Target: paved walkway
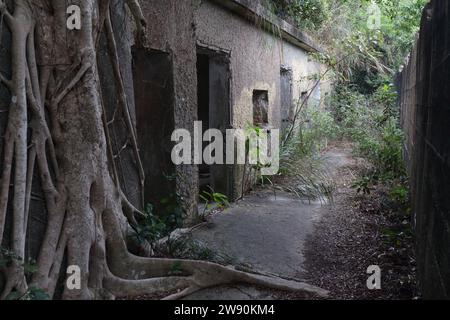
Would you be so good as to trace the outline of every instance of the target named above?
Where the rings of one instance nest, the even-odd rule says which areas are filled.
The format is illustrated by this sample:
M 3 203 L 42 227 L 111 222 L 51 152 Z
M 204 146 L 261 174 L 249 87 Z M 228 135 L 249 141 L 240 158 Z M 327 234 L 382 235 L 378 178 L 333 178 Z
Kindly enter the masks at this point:
M 301 280 L 305 259 L 303 252 L 307 238 L 314 230 L 314 223 L 320 219 L 322 203 L 303 201 L 290 194 L 278 191 L 274 194 L 271 188 L 252 193 L 243 200 L 233 205 L 222 213 L 212 217 L 209 225 L 194 231 L 193 238 L 202 241 L 211 249 L 227 254 L 243 264 L 248 265 L 253 269 L 285 278 Z M 259 289 L 238 285 L 231 287 L 222 287 L 203 290 L 187 298 L 189 299 L 271 299 L 275 298 L 272 293 Z M 348 162 L 349 153 L 338 150 L 332 150 L 324 155 L 332 171 Z

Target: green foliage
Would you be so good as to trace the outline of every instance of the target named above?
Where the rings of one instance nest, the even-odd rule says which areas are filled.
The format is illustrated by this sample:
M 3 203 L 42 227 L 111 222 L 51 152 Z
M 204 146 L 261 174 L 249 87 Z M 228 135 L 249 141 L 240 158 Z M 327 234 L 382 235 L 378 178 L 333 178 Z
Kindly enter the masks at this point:
M 383 241 L 387 244 L 392 247 L 401 248 L 405 248 L 405 242 L 411 243 L 414 236 L 414 232 L 410 224 L 403 224 L 399 226 L 387 227 L 381 230 Z
M 206 221 L 207 216 L 211 214 L 215 209 L 220 210 L 226 209 L 230 206 L 230 202 L 227 196 L 221 193 L 215 192 L 209 185 L 208 187 L 210 191 L 202 191 L 199 196 L 200 200 L 204 201 L 204 208 L 202 213 L 198 217 L 200 221 Z
M 142 242 L 146 240 L 152 243 L 155 241 L 160 239 L 166 235 L 169 229 L 165 221 L 160 217 L 153 214 L 154 207 L 152 205 L 148 204 L 146 209 L 144 213 L 144 217 L 141 220 L 139 224 L 136 228 L 136 233 L 138 240 Z
M 390 191 L 390 197 L 393 202 L 402 205 L 406 205 L 408 201 L 409 194 L 409 190 L 407 186 L 403 184 L 397 184 L 392 187 Z
M 382 128 L 381 142 L 376 151 L 377 157 L 375 163 L 383 176 L 382 178 L 386 180 L 390 180 L 403 177 L 406 173 L 403 158 L 403 141 L 404 137 L 403 132 L 399 129 L 395 119 L 390 118 Z
M 285 145 L 281 151 L 280 168 L 281 175 L 289 178 L 285 180 L 286 190 L 295 194 L 300 198 L 305 198 L 314 200 L 319 199 L 327 199 L 331 201 L 335 185 L 331 177 L 328 173 L 322 158 L 317 154 L 305 154 L 305 150 L 301 139 L 290 139 L 288 144 Z
M 371 194 L 377 184 L 386 185 L 390 190 L 390 195 L 392 206 L 406 208 L 408 199 L 408 190 L 405 183 L 407 176 L 403 158 L 403 145 L 404 135 L 398 124 L 398 113 L 395 108 L 396 95 L 390 84 L 382 84 L 373 95 L 363 95 L 349 87 L 337 91 L 335 99 L 337 107 L 335 114 L 342 126 L 342 134 L 354 142 L 355 150 L 358 155 L 367 159 L 374 167 L 356 180 L 352 186 L 357 192 L 367 195 Z
M 258 144 L 251 149 L 250 142 L 250 137 L 259 138 L 263 135 L 268 133 L 264 129 L 258 126 L 251 123 L 247 123 L 245 131 L 247 137 L 246 142 L 246 150 L 247 158 L 255 159 L 256 163 L 251 165 L 251 169 L 260 174 L 261 169 L 272 166 L 270 163 L 261 163 L 261 148 Z
M 357 180 L 356 180 L 352 186 L 353 189 L 356 189 L 358 194 L 362 193 L 365 195 L 370 195 L 373 190 L 374 190 L 373 186 L 375 182 L 376 184 L 377 178 L 372 174 L 368 175 L 364 175 Z
M 138 241 L 142 242 L 146 240 L 152 243 L 170 234 L 174 230 L 183 226 L 184 218 L 184 212 L 179 201 L 179 197 L 177 195 L 161 199 L 161 204 L 165 206 L 166 210 L 163 215 L 156 215 L 154 212 L 154 205 L 148 204 L 144 212 L 144 216 L 140 219 L 139 224 L 135 229 Z
M 410 50 L 415 38 L 415 34 L 419 29 L 420 17 L 426 0 L 377 0 L 381 13 L 381 24 L 379 29 L 371 30 L 368 23 L 371 1 L 367 0 L 328 0 L 328 8 L 331 12 L 330 18 L 319 28 L 313 28 L 309 30 L 313 35 L 327 50 L 322 61 L 328 63 L 334 70 L 340 82 L 346 84 L 353 85 L 353 89 L 364 94 L 373 94 L 387 78 L 392 78 L 404 61 Z
M 8 267 L 13 260 L 16 260 L 21 261 L 22 259 L 13 252 L 3 247 L 0 247 L 0 269 Z
M 183 271 L 182 266 L 180 261 L 175 261 L 177 262 L 174 262 L 169 273 L 170 276 L 179 276 L 183 275 Z
M 236 265 L 238 263 L 236 258 L 216 250 L 212 249 L 203 243 L 190 237 L 183 237 L 175 239 L 169 239 L 166 248 L 166 252 L 161 252 L 162 256 L 172 258 L 180 259 L 197 260 L 215 262 L 224 265 Z M 170 271 L 170 275 L 175 276 L 183 275 L 183 270 L 181 265 L 179 262 L 175 262 L 172 266 Z
M 358 192 L 369 194 L 376 183 L 386 183 L 392 187 L 392 198 L 400 202 L 405 200 L 407 193 L 402 187 L 407 179 L 402 154 L 404 137 L 399 125 L 399 111 L 397 105 L 397 94 L 392 83 L 395 74 L 410 51 L 420 24 L 421 14 L 427 0 L 375 0 L 381 11 L 381 25 L 375 31 L 368 22 L 372 0 L 334 0 L 316 1 L 272 0 L 278 13 L 282 17 L 290 16 L 292 21 L 302 21 L 298 25 L 304 28 L 314 36 L 326 50 L 322 53 L 314 55 L 314 59 L 328 65 L 333 70 L 336 80 L 331 102 L 331 113 L 322 113 L 311 110 L 301 110 L 298 127 L 298 134 L 282 147 L 282 173 L 304 170 L 295 159 L 303 159 L 322 150 L 327 140 L 339 136 L 353 141 L 358 155 L 368 159 L 375 168 L 353 184 Z M 316 19 L 316 14 L 320 14 L 320 20 Z
M 311 29 L 319 27 L 328 20 L 331 14 L 329 7 L 329 1 L 325 0 L 293 0 L 289 1 L 283 0 L 275 0 L 271 1 L 275 4 L 275 9 L 277 14 L 285 19 L 290 20 L 293 24 L 302 29 Z
M 369 14 L 372 0 L 263 0 L 263 4 L 275 14 L 312 34 L 327 50 L 340 74 L 346 77 L 346 81 L 355 81 L 360 84 L 359 88 L 369 90 L 371 81 L 380 73 L 391 75 L 399 68 L 410 49 L 419 28 L 421 13 L 428 0 L 375 0 L 381 11 L 381 27 L 375 31 L 368 27 Z
M 161 213 L 162 219 L 164 223 L 169 230 L 173 230 L 182 226 L 184 221 L 185 216 L 185 212 L 182 205 L 183 201 L 182 196 L 177 193 L 171 193 L 169 196 L 161 199 L 160 202 L 163 207 L 163 212 Z
M 158 216 L 161 216 L 164 223 L 169 230 L 173 230 L 182 226 L 183 224 L 186 213 L 183 207 L 184 199 L 182 195 L 178 192 L 171 192 L 169 195 L 160 199 L 160 204 L 159 209 Z M 171 175 L 165 174 L 165 178 L 166 178 L 168 182 L 174 182 L 178 179 L 182 180 L 184 178 L 176 173 Z M 151 211 L 153 213 L 153 207 Z
M 3 247 L 0 247 L 0 269 L 9 267 L 13 262 L 19 263 L 23 268 L 25 275 L 31 275 L 36 272 L 38 267 L 37 266 L 36 261 L 33 259 L 27 259 L 24 263 L 24 259 L 15 254 L 14 252 L 7 249 Z
M 217 207 L 221 209 L 229 207 L 230 203 L 228 197 L 225 195 L 221 193 L 215 192 L 210 187 L 210 192 L 206 191 L 203 191 L 199 196 L 206 204 L 207 208 L 210 204 L 215 204 Z
M 382 30 L 386 45 L 385 45 L 387 53 L 392 60 L 394 66 L 398 68 L 403 62 L 405 57 L 409 51 L 414 40 L 415 35 L 419 30 L 420 18 L 424 7 L 428 0 L 377 0 L 384 14 L 383 19 Z
M 395 119 L 399 117 L 399 110 L 396 104 L 398 95 L 393 84 L 388 81 L 390 80 L 386 80 L 381 82 L 379 86 L 372 96 L 372 100 L 377 104 L 383 106 L 383 116 L 380 120 L 381 123 L 387 122 L 390 119 Z
M 410 49 L 419 24 L 421 11 L 425 1 L 419 0 L 404 0 L 400 1 L 380 0 L 377 2 L 381 10 L 381 27 L 377 30 L 369 30 L 367 23 L 367 11 L 371 1 L 341 1 L 336 20 L 339 33 L 332 30 L 322 38 L 331 50 L 328 55 L 334 59 L 325 59 L 333 68 L 338 78 L 332 100 L 333 114 L 341 129 L 341 135 L 353 141 L 358 155 L 367 159 L 372 163 L 374 169 L 357 180 L 353 186 L 359 193 L 369 194 L 377 183 L 395 184 L 395 181 L 404 180 L 406 175 L 402 154 L 404 137 L 399 125 L 398 116 L 397 95 L 391 80 Z
M 31 286 L 25 294 L 23 294 L 17 291 L 12 291 L 6 298 L 6 300 L 40 300 L 38 301 L 46 300 L 50 300 L 49 296 L 43 289 Z
M 335 121 L 333 114 L 321 106 L 314 103 L 308 103 L 308 97 L 302 104 L 298 100 L 296 113 L 294 122 L 283 138 L 280 157 L 280 171 L 281 175 L 289 177 L 289 181 L 284 182 L 288 185 L 286 190 L 295 194 L 301 198 L 314 199 L 325 199 L 332 200 L 332 194 L 335 186 L 325 167 L 321 154 L 327 146 L 329 141 L 335 139 L 339 134 L 340 130 Z M 317 81 L 317 75 L 313 75 L 312 79 Z
M 23 258 L 18 256 L 13 252 L 3 247 L 0 247 L 0 270 L 8 267 L 14 262 L 19 263 L 22 267 L 26 276 L 30 276 L 37 271 L 37 265 L 35 260 L 29 258 L 25 263 Z M 12 291 L 6 298 L 6 300 L 49 300 L 50 298 L 45 291 L 40 288 L 35 287 L 31 286 L 26 293 L 21 293 L 16 291 Z
M 28 262 L 24 263 L 23 265 L 24 271 L 26 275 L 31 275 L 38 271 L 38 269 L 37 262 L 33 259 L 29 259 Z
M 24 294 L 21 293 L 17 291 L 13 291 L 7 295 L 5 300 L 21 300 L 24 295 Z
M 301 142 L 301 146 L 303 154 L 314 154 L 323 151 L 326 147 L 329 141 L 335 139 L 338 133 L 339 128 L 337 127 L 332 114 L 328 111 L 315 108 L 307 108 L 304 117 L 303 123 L 307 125 L 300 128 Z
M 398 114 L 398 109 L 396 105 L 397 95 L 392 84 L 388 82 L 384 76 L 380 76 L 378 88 L 370 95 L 361 93 L 355 89 L 355 85 L 350 85 L 346 86 L 343 84 L 333 93 L 332 104 L 334 107 L 334 115 L 336 120 L 341 126 L 341 134 L 355 143 L 355 149 L 359 156 L 366 158 L 373 164 L 376 169 L 376 176 L 383 181 L 397 179 L 406 175 L 402 153 L 404 136 L 402 131 L 399 127 Z

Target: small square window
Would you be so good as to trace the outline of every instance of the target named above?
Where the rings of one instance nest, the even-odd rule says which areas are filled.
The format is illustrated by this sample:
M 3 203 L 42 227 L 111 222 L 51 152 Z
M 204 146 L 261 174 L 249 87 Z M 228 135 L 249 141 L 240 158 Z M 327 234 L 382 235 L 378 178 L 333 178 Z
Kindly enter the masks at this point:
M 263 126 L 268 124 L 268 114 L 269 104 L 268 91 L 260 90 L 254 90 L 253 93 L 253 119 L 254 125 Z

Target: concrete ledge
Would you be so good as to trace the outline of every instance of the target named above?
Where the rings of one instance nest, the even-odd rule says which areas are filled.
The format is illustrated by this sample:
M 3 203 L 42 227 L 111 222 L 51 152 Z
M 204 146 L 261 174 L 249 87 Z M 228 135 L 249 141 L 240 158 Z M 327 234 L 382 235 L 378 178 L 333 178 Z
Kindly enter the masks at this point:
M 251 0 L 208 0 L 219 5 L 246 19 L 255 23 L 255 25 L 262 24 L 262 26 L 266 32 L 270 32 L 277 36 L 281 36 L 284 40 L 309 52 L 322 52 L 321 48 L 315 44 L 311 37 L 306 34 L 284 20 L 278 17 L 260 4 L 259 1 Z

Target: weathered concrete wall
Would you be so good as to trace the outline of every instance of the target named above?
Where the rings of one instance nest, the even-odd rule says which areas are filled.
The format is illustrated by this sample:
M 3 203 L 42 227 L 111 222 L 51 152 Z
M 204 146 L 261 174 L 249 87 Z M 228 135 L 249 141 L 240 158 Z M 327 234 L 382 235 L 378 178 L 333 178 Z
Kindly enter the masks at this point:
M 279 127 L 280 116 L 276 106 L 280 105 L 280 49 L 281 41 L 262 31 L 255 25 L 248 21 L 211 2 L 204 1 L 196 12 L 197 35 L 199 44 L 219 49 L 230 53 L 230 61 L 232 73 L 232 125 L 237 128 L 245 128 L 247 124 L 253 124 L 253 90 L 267 90 L 269 97 L 269 123 L 275 127 Z
M 418 39 L 417 39 L 412 51 L 405 61 L 405 67 L 399 75 L 397 79 L 397 87 L 402 94 L 399 95 L 400 113 L 401 125 L 404 130 L 406 138 L 404 144 L 404 156 L 407 161 L 407 165 L 410 175 L 412 175 L 412 170 L 411 163 L 409 160 L 414 152 L 414 138 L 415 130 L 414 128 L 416 112 L 416 108 L 410 108 L 416 105 L 416 90 L 417 59 Z
M 326 71 L 326 67 L 312 60 L 306 51 L 301 50 L 296 46 L 285 41 L 283 43 L 283 48 L 281 60 L 281 65 L 291 68 L 293 72 L 293 96 L 294 100 L 298 100 L 301 96 L 301 92 L 311 91 L 317 80 L 310 78 L 315 75 L 323 75 Z M 331 83 L 330 78 L 325 76 L 320 82 L 315 91 L 311 96 L 311 100 L 315 100 L 316 103 L 321 101 L 324 98 L 325 94 L 331 92 Z
M 225 54 L 230 59 L 231 87 L 231 119 L 230 127 L 243 128 L 253 123 L 253 90 L 267 90 L 269 97 L 269 125 L 274 128 L 280 128 L 281 116 L 280 103 L 281 78 L 280 74 L 282 65 L 293 70 L 293 105 L 303 92 L 311 89 L 313 82 L 308 76 L 318 73 L 323 67 L 309 60 L 307 50 L 315 50 L 309 38 L 281 20 L 276 22 L 280 25 L 279 36 L 273 34 L 273 27 L 264 22 L 267 16 L 254 1 L 241 0 L 231 1 L 200 1 L 152 0 L 142 2 L 143 10 L 149 24 L 148 31 L 149 42 L 151 49 L 163 51 L 170 55 L 173 65 L 173 103 L 175 122 L 174 128 L 185 128 L 193 133 L 193 122 L 198 119 L 197 104 L 197 53 L 199 48 L 207 49 Z M 199 186 L 198 170 L 197 166 L 177 167 L 177 190 L 183 197 L 187 213 L 191 215 L 196 212 Z M 233 198 L 239 197 L 242 189 L 242 168 L 236 167 L 233 174 Z M 237 7 L 251 16 L 232 11 Z M 328 90 L 326 83 L 319 92 Z
M 271 127 L 280 128 L 280 75 L 281 67 L 285 66 L 293 69 L 294 85 L 294 97 L 298 97 L 300 92 L 306 90 L 311 83 L 307 77 L 320 71 L 320 65 L 309 60 L 307 52 L 281 39 L 254 22 L 247 20 L 213 2 L 203 1 L 196 12 L 195 20 L 197 27 L 196 33 L 199 45 L 213 48 L 230 53 L 232 76 L 232 101 L 233 126 L 237 128 L 244 128 L 246 124 L 253 122 L 252 102 L 253 90 L 267 90 L 269 94 L 269 120 Z
M 173 66 L 173 96 L 174 122 L 175 128 L 188 129 L 193 135 L 193 126 L 197 116 L 197 95 L 196 50 L 194 18 L 195 1 L 191 0 L 178 1 L 174 0 L 153 0 L 140 2 L 149 26 L 148 31 L 149 42 L 152 49 L 164 51 L 170 54 Z M 186 213 L 191 216 L 197 212 L 198 182 L 198 170 L 197 166 L 186 165 L 177 167 L 177 191 L 182 198 Z M 170 140 L 166 143 L 171 144 Z
M 417 257 L 420 284 L 425 298 L 450 298 L 450 155 L 450 94 L 450 3 L 446 0 L 434 0 L 424 11 L 419 38 L 407 65 L 402 72 L 399 80 L 400 102 L 402 122 L 406 135 L 405 154 L 410 173 L 413 213 L 414 211 L 417 239 Z
M 244 128 L 249 124 L 253 124 L 253 90 L 267 90 L 269 97 L 269 125 L 273 128 L 281 128 L 281 102 L 280 98 L 281 86 L 281 67 L 292 69 L 293 81 L 293 105 L 300 97 L 302 92 L 312 89 L 314 81 L 310 79 L 311 75 L 319 74 L 324 70 L 323 66 L 310 60 L 307 51 L 287 41 L 282 36 L 272 32 L 274 27 L 269 27 L 256 20 L 243 18 L 242 16 L 219 4 L 220 1 L 202 1 L 195 13 L 197 44 L 200 46 L 222 51 L 228 53 L 230 57 L 231 71 L 232 127 L 237 128 Z M 242 168 L 235 170 L 234 191 L 236 198 L 240 195 L 242 188 Z M 322 89 L 329 90 L 329 85 L 325 83 Z M 247 1 L 238 1 L 246 5 Z M 254 3 L 248 5 L 257 8 Z M 259 14 L 266 15 L 260 10 Z M 324 90 L 317 89 L 317 93 Z M 319 99 L 319 95 L 313 95 Z

